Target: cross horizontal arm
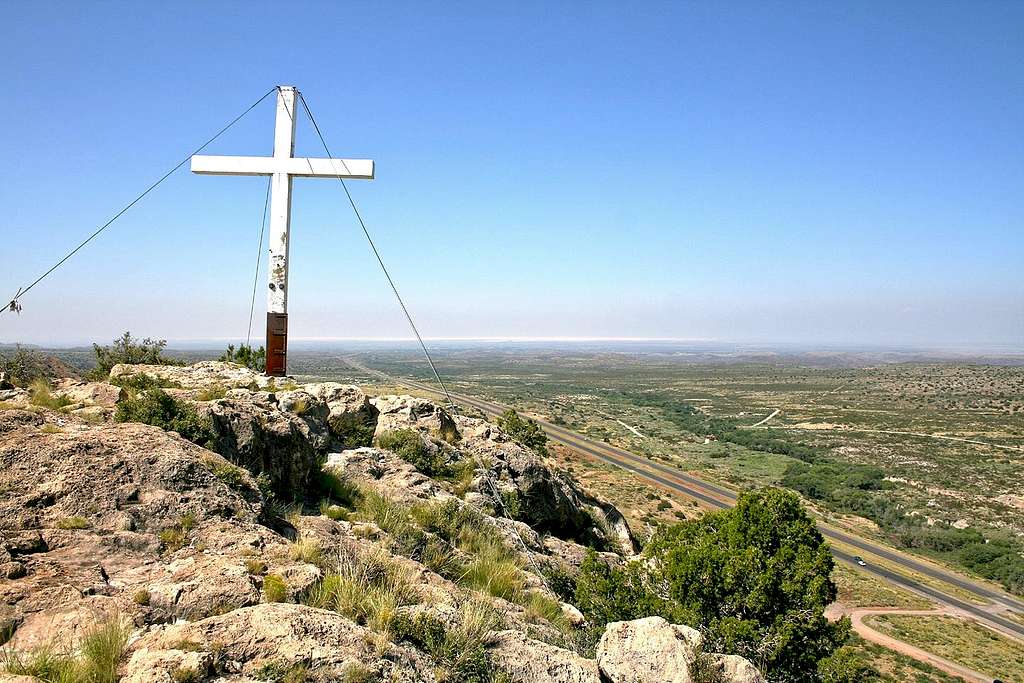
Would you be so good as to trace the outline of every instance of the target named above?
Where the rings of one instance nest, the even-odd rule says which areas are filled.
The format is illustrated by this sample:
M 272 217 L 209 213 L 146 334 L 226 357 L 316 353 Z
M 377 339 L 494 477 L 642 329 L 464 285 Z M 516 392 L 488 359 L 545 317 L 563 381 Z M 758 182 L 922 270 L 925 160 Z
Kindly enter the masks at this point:
M 302 177 L 334 177 L 364 179 L 374 179 L 374 164 L 373 160 L 357 159 L 296 158 L 241 156 L 194 155 L 191 161 L 191 169 L 193 173 L 211 175 L 271 175 L 277 173 L 285 173 L 291 176 Z

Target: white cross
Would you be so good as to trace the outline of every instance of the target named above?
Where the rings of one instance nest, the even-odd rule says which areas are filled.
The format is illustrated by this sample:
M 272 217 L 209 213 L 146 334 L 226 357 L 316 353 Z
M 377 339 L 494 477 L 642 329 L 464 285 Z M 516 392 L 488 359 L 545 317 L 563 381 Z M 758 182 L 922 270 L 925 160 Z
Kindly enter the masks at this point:
M 287 331 L 288 257 L 292 177 L 308 177 L 374 179 L 374 161 L 368 160 L 294 157 L 296 89 L 292 86 L 279 86 L 275 130 L 274 153 L 272 157 L 194 155 L 191 160 L 191 169 L 194 173 L 212 175 L 271 175 L 270 228 L 268 275 L 266 369 L 267 374 L 283 376 L 286 372 L 287 360 Z

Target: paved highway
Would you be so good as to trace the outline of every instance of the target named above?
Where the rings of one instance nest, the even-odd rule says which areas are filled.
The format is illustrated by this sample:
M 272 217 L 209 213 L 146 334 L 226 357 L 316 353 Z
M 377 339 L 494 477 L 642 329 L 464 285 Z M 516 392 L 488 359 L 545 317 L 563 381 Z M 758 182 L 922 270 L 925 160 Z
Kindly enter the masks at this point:
M 723 509 L 733 506 L 737 497 L 737 492 L 717 484 L 705 481 L 665 464 L 653 461 L 603 442 L 596 441 L 544 420 L 537 419 L 552 441 L 569 447 L 601 461 L 624 469 L 672 491 L 697 500 L 713 509 Z M 819 523 L 820 532 L 828 539 L 880 557 L 904 570 L 936 579 L 990 601 L 998 603 L 1024 613 L 1024 601 L 941 567 L 917 560 L 877 543 Z M 919 582 L 901 573 L 871 563 L 857 569 L 873 574 L 899 586 L 927 596 L 940 603 L 952 607 L 1002 631 L 1024 638 L 1024 624 L 1012 621 L 992 612 L 990 608 L 965 601 L 949 593 Z M 347 358 L 345 362 L 355 369 L 381 377 L 387 381 L 414 388 L 443 399 L 443 394 L 433 387 L 416 381 L 396 378 Z M 490 415 L 499 415 L 509 409 L 502 405 L 467 396 L 452 393 L 451 397 L 456 402 L 476 408 Z M 853 556 L 833 546 L 832 553 L 838 559 L 854 565 Z

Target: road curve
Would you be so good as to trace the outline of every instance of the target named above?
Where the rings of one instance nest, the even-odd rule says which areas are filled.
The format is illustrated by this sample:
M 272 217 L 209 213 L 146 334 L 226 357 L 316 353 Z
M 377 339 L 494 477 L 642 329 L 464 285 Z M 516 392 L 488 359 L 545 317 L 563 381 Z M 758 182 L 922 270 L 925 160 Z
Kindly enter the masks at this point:
M 853 609 L 849 614 L 854 631 L 863 638 L 920 661 L 925 662 L 937 668 L 971 683 L 989 683 L 994 679 L 990 675 L 976 671 L 957 662 L 937 655 L 897 639 L 865 622 L 865 617 L 882 615 L 935 616 L 956 615 L 948 609 L 932 610 L 913 610 L 886 608 Z
M 736 503 L 737 491 L 703 480 L 675 468 L 637 455 L 606 443 L 593 440 L 542 419 L 535 419 L 552 440 L 601 461 L 624 469 L 674 492 L 698 500 L 713 509 L 727 509 Z M 907 571 L 915 572 L 960 588 L 983 599 L 999 603 L 1018 611 L 1024 611 L 1024 602 L 1007 594 L 931 564 L 917 561 L 882 545 L 839 530 L 819 522 L 819 530 L 829 540 L 839 542 L 885 559 Z M 974 604 L 885 567 L 870 565 L 858 568 L 899 586 L 929 597 L 937 602 L 961 611 L 1009 635 L 1024 639 L 1024 625 L 994 614 L 983 606 Z M 417 389 L 444 400 L 444 395 L 434 387 L 415 381 L 394 377 L 368 367 L 348 358 L 342 358 L 353 368 L 383 378 L 387 381 Z M 489 415 L 499 415 L 509 409 L 499 404 L 450 392 L 452 400 L 478 409 Z M 854 565 L 853 555 L 833 547 L 832 552 L 837 559 Z

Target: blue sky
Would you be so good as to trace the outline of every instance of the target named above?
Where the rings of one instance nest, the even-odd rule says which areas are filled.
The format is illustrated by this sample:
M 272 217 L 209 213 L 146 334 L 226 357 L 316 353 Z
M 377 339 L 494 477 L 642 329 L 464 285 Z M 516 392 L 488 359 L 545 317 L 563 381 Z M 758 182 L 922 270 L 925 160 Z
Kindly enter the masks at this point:
M 376 159 L 377 179 L 349 185 L 424 334 L 431 337 L 646 337 L 887 344 L 1024 343 L 1024 4 L 1011 2 L 699 3 L 131 3 L 38 2 L 1 4 L 0 76 L 9 102 L 0 112 L 4 158 L 1 296 L 10 296 L 275 83 L 295 84 L 304 92 L 336 155 Z M 185 167 L 22 300 L 23 314 L 0 316 L 0 341 L 64 342 L 111 338 L 123 330 L 173 339 L 244 337 L 265 185 L 262 178 L 194 176 Z M 297 179 L 293 205 L 290 325 L 294 337 L 403 337 L 409 332 L 334 180 Z M 273 104 L 269 99 L 207 151 L 226 154 L 270 154 Z M 312 129 L 300 121 L 297 154 L 321 155 Z M 255 328 L 262 331 L 262 275 Z

